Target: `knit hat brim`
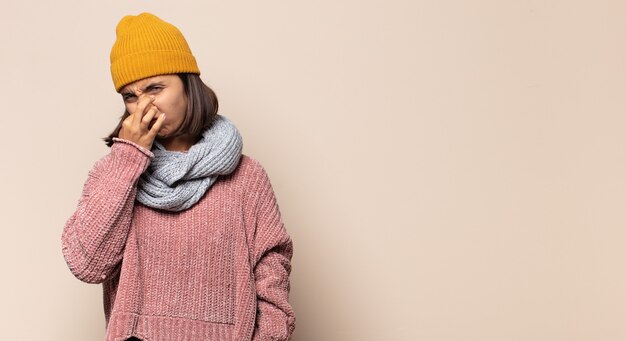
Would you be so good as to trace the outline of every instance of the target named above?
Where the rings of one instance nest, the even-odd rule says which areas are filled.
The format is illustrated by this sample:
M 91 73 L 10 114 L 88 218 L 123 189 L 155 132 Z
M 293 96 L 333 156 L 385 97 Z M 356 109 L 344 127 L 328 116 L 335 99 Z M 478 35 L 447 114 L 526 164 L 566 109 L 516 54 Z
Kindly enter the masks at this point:
M 189 73 L 194 73 L 199 75 L 200 71 L 198 67 L 194 56 L 188 53 L 179 51 L 146 51 L 142 52 L 126 55 L 111 63 L 111 71 L 116 90 L 118 94 L 123 87 L 137 80 L 137 75 L 141 75 L 141 79 L 164 74 Z

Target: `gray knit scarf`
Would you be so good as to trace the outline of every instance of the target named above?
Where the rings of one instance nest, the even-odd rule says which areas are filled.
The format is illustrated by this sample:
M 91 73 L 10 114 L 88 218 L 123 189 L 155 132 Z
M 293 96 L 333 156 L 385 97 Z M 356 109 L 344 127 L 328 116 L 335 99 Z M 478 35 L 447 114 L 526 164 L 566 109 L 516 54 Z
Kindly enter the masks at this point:
M 229 174 L 235 169 L 239 162 L 241 156 L 243 144 L 238 130 L 232 122 L 223 116 L 217 115 L 212 126 L 203 132 L 200 140 L 190 148 L 187 152 L 171 151 L 166 150 L 162 144 L 154 139 L 152 151 L 155 156 L 144 173 L 139 177 L 136 200 L 147 206 L 170 211 L 181 211 L 191 207 L 202 198 L 211 185 L 215 183 L 219 175 Z

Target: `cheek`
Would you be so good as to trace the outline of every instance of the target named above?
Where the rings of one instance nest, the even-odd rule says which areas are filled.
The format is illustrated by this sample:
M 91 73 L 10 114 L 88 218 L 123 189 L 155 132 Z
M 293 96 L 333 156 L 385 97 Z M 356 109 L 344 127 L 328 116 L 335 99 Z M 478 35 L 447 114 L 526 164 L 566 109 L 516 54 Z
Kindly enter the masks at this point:
M 186 103 L 184 103 L 180 106 L 180 110 L 179 108 L 181 115 L 180 113 L 181 119 L 184 119 L 186 117 L 187 111 Z
M 160 99 L 158 96 L 154 102 L 154 104 L 158 109 L 159 111 L 164 112 L 167 114 L 174 114 L 174 111 L 177 111 L 175 105 L 172 104 L 176 103 L 176 101 L 172 101 L 169 97 L 161 97 Z
M 185 113 L 186 109 L 186 102 L 187 102 L 185 98 L 181 96 L 182 97 L 177 98 L 176 103 L 177 110 L 183 114 Z
M 182 100 L 178 100 L 173 102 L 171 106 L 168 108 L 170 111 L 172 115 L 172 120 L 175 121 L 183 121 L 185 117 L 186 113 L 186 101 Z
M 162 96 L 157 96 L 157 97 L 154 103 L 160 111 L 166 114 L 165 124 L 182 122 L 185 118 L 187 106 L 187 102 L 183 95 L 183 98 L 176 96 L 169 96 L 169 94 L 162 94 Z

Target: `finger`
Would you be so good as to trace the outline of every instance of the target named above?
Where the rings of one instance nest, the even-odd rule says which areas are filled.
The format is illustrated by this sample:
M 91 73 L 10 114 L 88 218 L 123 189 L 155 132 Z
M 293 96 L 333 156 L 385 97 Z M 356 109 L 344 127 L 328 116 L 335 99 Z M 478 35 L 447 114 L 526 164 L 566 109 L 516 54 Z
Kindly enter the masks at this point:
M 118 133 L 118 137 L 124 134 L 125 130 L 131 128 L 132 126 L 133 119 L 132 114 L 125 118 L 120 126 L 120 129 Z
M 151 106 L 148 111 L 143 117 L 141 120 L 141 127 L 145 129 L 149 129 L 149 125 L 154 118 L 158 116 L 159 112 L 158 108 L 156 106 L 152 105 Z
M 139 101 L 134 113 L 133 114 L 133 124 L 138 125 L 139 125 L 146 111 L 150 106 L 151 102 L 152 103 L 154 99 L 153 95 L 148 97 L 144 97 Z
M 154 139 L 161 128 L 165 120 L 165 116 L 166 117 L 164 113 L 161 113 L 152 127 L 149 131 L 147 135 L 149 138 Z
M 122 127 L 124 125 L 132 124 L 133 120 L 132 114 L 131 114 L 125 118 L 122 123 Z

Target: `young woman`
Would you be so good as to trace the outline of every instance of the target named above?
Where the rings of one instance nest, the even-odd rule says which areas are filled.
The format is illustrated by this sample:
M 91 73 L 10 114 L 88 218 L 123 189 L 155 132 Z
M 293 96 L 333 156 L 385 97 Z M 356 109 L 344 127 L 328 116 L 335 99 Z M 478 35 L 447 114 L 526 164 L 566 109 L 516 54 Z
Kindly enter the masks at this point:
M 293 243 L 283 224 L 277 202 L 267 173 L 258 161 L 242 153 L 242 139 L 236 127 L 225 117 L 217 114 L 218 102 L 213 91 L 202 82 L 196 61 L 180 31 L 174 26 L 149 13 L 142 13 L 136 16 L 126 15 L 117 25 L 115 42 L 111 51 L 111 72 L 116 91 L 121 94 L 126 109 L 114 131 L 105 140 L 111 151 L 98 160 L 89 172 L 76 210 L 65 224 L 62 235 L 62 250 L 69 269 L 80 281 L 102 284 L 107 341 L 133 340 L 156 341 L 189 340 L 290 340 L 295 326 L 295 315 L 288 301 Z

